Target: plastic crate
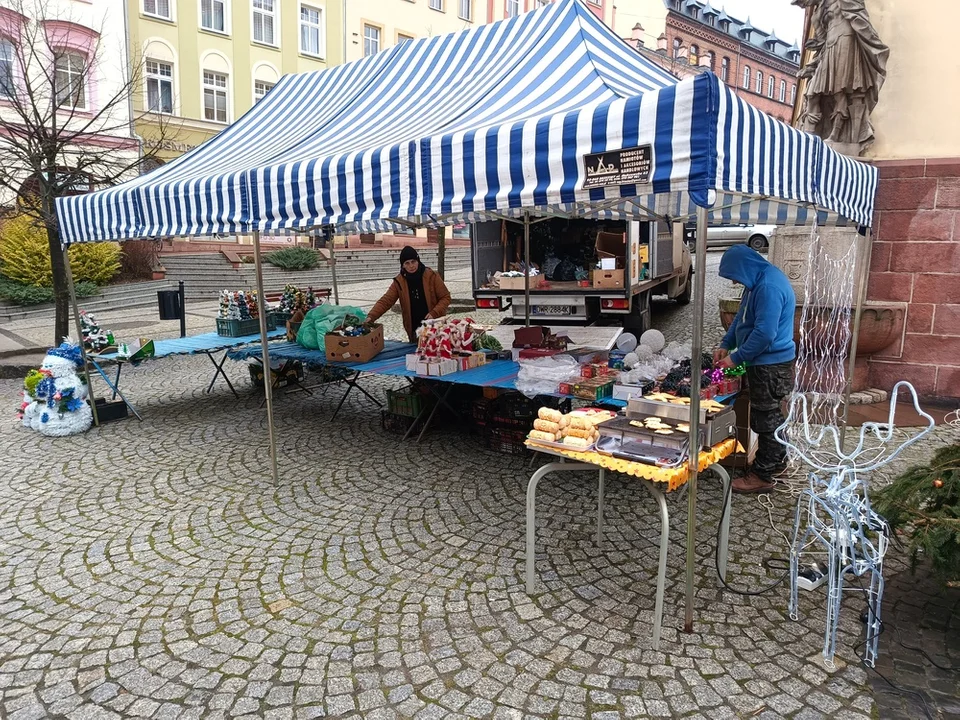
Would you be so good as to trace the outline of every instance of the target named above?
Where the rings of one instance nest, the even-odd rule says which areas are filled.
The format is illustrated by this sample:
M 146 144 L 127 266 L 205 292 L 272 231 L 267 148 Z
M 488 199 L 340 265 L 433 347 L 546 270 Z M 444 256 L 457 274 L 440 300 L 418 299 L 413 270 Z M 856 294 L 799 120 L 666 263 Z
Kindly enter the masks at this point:
M 405 434 L 416 421 L 415 417 L 400 415 L 385 410 L 381 412 L 381 425 L 382 429 L 388 432 L 399 434 Z
M 417 417 L 425 407 L 429 407 L 432 397 L 421 393 L 414 388 L 404 388 L 397 390 L 387 390 L 388 411 L 393 414 L 411 417 Z
M 516 455 L 523 455 L 527 449 L 524 443 L 528 430 L 520 429 L 488 427 L 484 434 L 485 445 L 489 449 L 503 454 Z
M 216 318 L 216 326 L 218 335 L 226 337 L 241 337 L 260 333 L 260 323 L 259 318 L 252 318 L 243 320 L 226 318 Z M 272 330 L 276 328 L 276 323 L 275 316 L 271 313 L 266 314 L 266 322 L 267 330 Z

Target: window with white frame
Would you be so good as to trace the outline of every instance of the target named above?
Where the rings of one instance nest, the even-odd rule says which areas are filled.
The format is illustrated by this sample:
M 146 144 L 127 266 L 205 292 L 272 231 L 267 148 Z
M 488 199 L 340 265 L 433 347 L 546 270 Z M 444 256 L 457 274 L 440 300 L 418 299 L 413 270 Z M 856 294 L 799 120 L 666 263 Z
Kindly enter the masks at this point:
M 15 86 L 15 76 L 14 72 L 15 62 L 15 49 L 13 44 L 8 38 L 0 38 L 0 96 L 5 97 L 13 97 Z
M 682 41 L 678 38 L 674 38 L 673 43 L 673 56 L 675 59 L 680 57 L 680 52 L 682 45 Z
M 767 91 L 767 96 L 772 99 L 774 97 L 775 87 L 775 78 L 772 74 L 771 76 L 769 76 Z
M 756 74 L 755 93 L 761 94 L 763 90 L 763 75 L 762 71 L 758 70 Z
M 254 102 L 255 104 L 264 98 L 267 93 L 275 87 L 275 83 L 260 80 L 256 80 L 254 84 Z
M 143 13 L 169 20 L 173 17 L 171 15 L 170 0 L 143 0 Z
M 63 52 L 55 55 L 55 83 L 56 99 L 58 106 L 64 106 L 76 109 L 86 109 L 86 57 L 77 53 Z
M 796 84 L 792 84 L 791 86 L 791 90 L 790 103 L 795 105 L 797 87 Z
M 226 9 L 225 0 L 201 0 L 201 27 L 204 29 L 222 33 L 226 32 Z
M 381 33 L 380 28 L 372 25 L 365 24 L 363 30 L 363 40 L 364 56 L 369 56 L 375 54 L 380 51 L 381 43 Z
M 786 100 L 786 81 L 781 78 L 779 89 L 779 94 L 778 96 L 779 102 L 784 103 Z
M 272 45 L 276 45 L 276 35 L 275 31 L 276 23 L 276 0 L 253 0 L 253 39 L 257 42 Z
M 459 18 L 468 21 L 472 21 L 472 8 L 473 0 L 459 0 L 459 12 L 458 14 Z
M 397 43 L 398 45 L 402 43 L 411 41 L 415 39 L 414 36 L 409 35 L 404 33 L 397 33 Z
M 322 26 L 322 9 L 307 5 L 300 5 L 300 48 L 302 53 L 322 57 L 324 53 L 324 48 Z
M 204 117 L 207 120 L 224 123 L 228 122 L 227 104 L 228 98 L 228 78 L 226 74 L 203 70 L 203 95 Z
M 145 64 L 146 68 L 146 78 L 148 109 L 152 112 L 173 114 L 173 68 L 171 64 L 154 60 L 147 59 Z
M 723 82 L 727 82 L 728 78 L 729 70 L 729 57 L 723 57 L 721 61 L 721 67 L 720 78 Z
M 518 17 L 520 10 L 520 0 L 505 0 L 505 8 L 507 17 Z
M 743 70 L 742 81 L 742 87 L 745 89 L 749 89 L 750 85 L 751 75 L 751 70 L 749 66 L 745 65 Z
M 540 9 L 538 8 L 546 7 L 549 3 L 550 5 L 551 0 L 536 0 L 535 5 L 535 9 Z
M 443 0 L 429 0 L 428 6 L 431 9 L 443 12 Z
M 688 57 L 690 65 L 697 65 L 699 61 L 699 47 L 695 44 L 691 44 L 689 49 L 689 53 Z

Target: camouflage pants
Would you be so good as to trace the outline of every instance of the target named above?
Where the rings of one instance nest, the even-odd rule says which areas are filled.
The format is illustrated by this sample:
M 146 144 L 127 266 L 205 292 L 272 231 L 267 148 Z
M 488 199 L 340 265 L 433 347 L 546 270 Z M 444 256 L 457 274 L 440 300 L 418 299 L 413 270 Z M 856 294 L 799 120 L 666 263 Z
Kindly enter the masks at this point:
M 785 461 L 786 449 L 775 439 L 774 432 L 784 421 L 781 406 L 782 401 L 792 392 L 794 385 L 794 366 L 792 362 L 767 365 L 747 366 L 747 379 L 750 401 L 750 427 L 758 436 L 758 447 L 753 466 L 754 473 L 764 479 L 771 479 L 773 475 L 781 469 Z

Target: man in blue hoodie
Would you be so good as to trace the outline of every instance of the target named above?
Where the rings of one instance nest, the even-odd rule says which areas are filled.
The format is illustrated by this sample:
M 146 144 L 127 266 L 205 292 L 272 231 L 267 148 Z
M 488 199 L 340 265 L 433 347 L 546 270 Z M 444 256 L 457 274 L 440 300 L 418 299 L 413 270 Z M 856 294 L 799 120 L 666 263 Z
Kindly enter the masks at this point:
M 794 292 L 786 276 L 757 252 L 745 245 L 736 245 L 726 250 L 720 262 L 719 275 L 744 286 L 740 309 L 714 355 L 714 364 L 719 367 L 732 367 L 746 362 L 750 404 L 750 425 L 759 438 L 758 448 L 753 466 L 745 476 L 733 479 L 733 491 L 744 493 L 764 493 L 773 490 L 773 476 L 785 468 L 785 448 L 775 439 L 774 432 L 784 421 L 781 409 L 781 401 L 792 392 L 794 383 L 793 363 L 796 353 L 793 336 L 796 301 Z

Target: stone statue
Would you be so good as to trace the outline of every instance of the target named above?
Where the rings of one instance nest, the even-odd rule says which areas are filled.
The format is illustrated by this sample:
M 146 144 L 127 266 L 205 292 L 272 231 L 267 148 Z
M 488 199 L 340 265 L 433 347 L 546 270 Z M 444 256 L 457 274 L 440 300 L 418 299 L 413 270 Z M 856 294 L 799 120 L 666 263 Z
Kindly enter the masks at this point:
M 883 44 L 871 23 L 863 0 L 793 0 L 793 4 L 805 8 L 812 8 L 812 36 L 804 47 L 816 52 L 814 58 L 799 71 L 798 78 L 808 78 L 800 120 L 801 129 L 824 138 L 835 150 L 857 157 L 872 143 L 874 136 L 870 116 L 877 103 L 880 89 L 885 79 L 889 48 Z

